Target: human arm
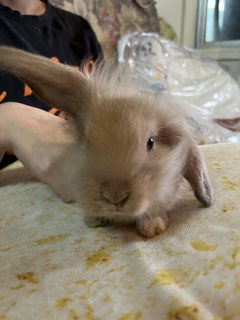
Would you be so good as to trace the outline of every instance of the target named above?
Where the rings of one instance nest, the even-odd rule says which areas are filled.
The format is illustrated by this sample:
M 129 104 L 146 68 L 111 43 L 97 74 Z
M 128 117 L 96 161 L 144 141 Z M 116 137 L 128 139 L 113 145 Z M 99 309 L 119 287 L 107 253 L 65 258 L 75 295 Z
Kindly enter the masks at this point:
M 74 172 L 77 167 L 76 161 L 71 161 L 76 154 L 77 152 L 75 137 L 66 128 L 67 124 L 67 120 L 62 119 L 39 109 L 30 107 L 19 103 L 9 102 L 0 105 L 0 158 L 7 150 L 12 151 L 30 173 L 35 178 L 47 184 L 55 190 L 64 200 L 69 202 L 76 200 L 76 182 L 74 178 Z M 67 164 L 71 162 L 71 169 Z

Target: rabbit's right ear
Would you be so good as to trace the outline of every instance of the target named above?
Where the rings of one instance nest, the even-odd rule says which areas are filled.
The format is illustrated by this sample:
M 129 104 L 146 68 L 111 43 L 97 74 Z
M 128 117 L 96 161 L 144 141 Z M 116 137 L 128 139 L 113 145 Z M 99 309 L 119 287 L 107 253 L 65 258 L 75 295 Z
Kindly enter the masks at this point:
M 42 100 L 52 106 L 58 108 L 74 118 L 79 117 L 86 107 L 91 92 L 90 87 L 90 81 L 78 71 L 69 66 L 54 62 L 47 58 L 29 53 L 21 50 L 5 47 L 0 47 L 0 69 L 13 74 L 28 84 L 35 94 Z
M 192 188 L 197 199 L 205 206 L 211 206 L 213 199 L 213 191 L 207 172 L 203 158 L 198 147 L 194 141 L 190 141 L 190 145 L 189 147 L 183 175 L 188 181 L 192 187 Z

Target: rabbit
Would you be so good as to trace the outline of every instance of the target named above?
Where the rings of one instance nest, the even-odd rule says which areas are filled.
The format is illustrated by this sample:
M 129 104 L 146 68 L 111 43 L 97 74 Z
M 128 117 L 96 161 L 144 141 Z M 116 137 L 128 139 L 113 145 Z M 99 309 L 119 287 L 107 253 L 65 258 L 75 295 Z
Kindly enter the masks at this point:
M 115 222 L 133 224 L 141 235 L 147 238 L 154 237 L 162 232 L 167 228 L 168 222 L 167 213 L 175 207 L 177 199 L 181 196 L 181 191 L 184 178 L 189 182 L 197 199 L 203 206 L 211 206 L 213 199 L 213 191 L 201 153 L 192 136 L 185 120 L 175 109 L 168 96 L 154 94 L 143 90 L 140 86 L 126 70 L 120 66 L 109 67 L 107 62 L 100 64 L 89 74 L 83 74 L 69 66 L 54 62 L 49 59 L 17 49 L 0 47 L 0 69 L 15 75 L 27 83 L 38 97 L 48 103 L 55 106 L 66 113 L 69 121 L 69 128 L 76 136 L 78 153 L 70 158 L 76 169 L 74 186 L 76 193 L 75 200 L 83 210 L 86 223 L 90 226 L 103 226 Z M 71 166 L 69 161 L 66 170 Z

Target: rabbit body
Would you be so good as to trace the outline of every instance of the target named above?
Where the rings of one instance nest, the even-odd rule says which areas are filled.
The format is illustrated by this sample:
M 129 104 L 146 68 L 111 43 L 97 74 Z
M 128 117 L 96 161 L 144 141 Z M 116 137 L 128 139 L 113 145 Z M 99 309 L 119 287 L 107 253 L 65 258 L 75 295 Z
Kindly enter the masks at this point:
M 143 92 L 133 80 L 130 74 L 120 68 L 114 70 L 105 66 L 94 71 L 90 75 L 85 76 L 69 67 L 55 63 L 45 58 L 14 49 L 0 48 L 0 68 L 16 75 L 25 81 L 39 97 L 66 112 L 69 117 L 70 128 L 76 136 L 76 153 L 71 156 L 71 161 L 66 161 L 66 169 L 72 177 L 65 188 L 74 191 L 74 200 L 78 202 L 85 214 L 85 221 L 92 226 L 105 225 L 112 222 L 134 223 L 141 234 L 146 237 L 153 237 L 165 230 L 167 226 L 167 212 L 173 208 L 181 193 L 184 177 L 189 181 L 198 200 L 204 205 L 210 205 L 213 197 L 213 192 L 201 154 L 190 134 L 186 122 L 177 112 L 167 96 L 158 96 L 152 93 Z M 46 88 L 52 88 L 51 93 L 47 92 Z M 53 189 L 58 190 L 57 182 Z M 61 194 L 65 193 L 61 185 Z M 72 170 L 70 166 L 77 169 Z

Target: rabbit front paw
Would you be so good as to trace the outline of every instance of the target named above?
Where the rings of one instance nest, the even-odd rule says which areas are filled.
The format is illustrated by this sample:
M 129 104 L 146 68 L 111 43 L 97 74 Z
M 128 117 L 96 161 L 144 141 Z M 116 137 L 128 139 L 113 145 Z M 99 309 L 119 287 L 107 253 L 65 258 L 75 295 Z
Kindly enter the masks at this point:
M 167 227 L 168 223 L 168 219 L 166 215 L 164 216 L 158 216 L 150 218 L 151 217 L 144 217 L 136 222 L 136 225 L 138 230 L 141 235 L 147 238 L 151 238 L 156 236 L 165 231 Z

